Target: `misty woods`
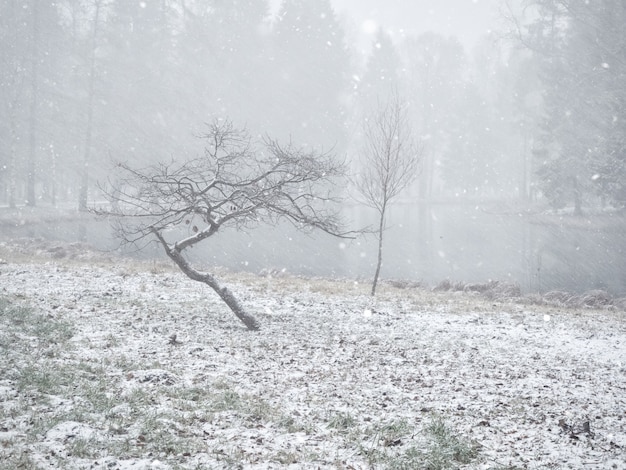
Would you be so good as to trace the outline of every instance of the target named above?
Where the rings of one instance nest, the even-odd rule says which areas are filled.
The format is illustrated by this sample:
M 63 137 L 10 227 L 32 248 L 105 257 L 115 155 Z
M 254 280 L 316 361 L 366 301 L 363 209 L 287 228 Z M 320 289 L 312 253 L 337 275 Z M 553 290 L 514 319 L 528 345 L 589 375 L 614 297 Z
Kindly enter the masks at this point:
M 487 36 L 473 47 L 434 32 L 391 37 L 380 24 L 364 62 L 359 59 L 349 17 L 339 17 L 330 1 L 306 2 L 283 0 L 277 10 L 266 0 L 248 0 L 236 2 L 87 0 L 50 2 L 0 0 L 1 61 L 0 76 L 0 114 L 5 125 L 0 130 L 0 202 L 6 205 L 76 203 L 82 208 L 99 196 L 94 182 L 104 179 L 110 170 L 110 156 L 147 164 L 197 149 L 192 136 L 214 117 L 225 117 L 248 126 L 251 132 L 344 153 L 358 153 L 361 125 L 375 102 L 397 88 L 410 107 L 416 134 L 426 143 L 422 172 L 407 196 L 422 199 L 470 197 L 545 201 L 555 208 L 572 207 L 577 212 L 601 204 L 621 207 L 625 197 L 624 180 L 625 6 L 620 0 L 536 2 L 507 2 L 505 30 Z
M 252 136 L 270 135 L 276 141 L 348 157 L 352 174 L 362 170 L 366 123 L 395 92 L 400 95 L 419 148 L 420 170 L 398 197 L 403 204 L 471 204 L 510 213 L 587 214 L 600 211 L 620 214 L 626 199 L 625 135 L 626 69 L 626 4 L 620 0 L 589 2 L 582 0 L 534 1 L 508 0 L 499 11 L 497 24 L 475 44 L 465 44 L 455 37 L 433 32 L 394 34 L 389 25 L 368 23 L 370 48 L 363 55 L 359 52 L 353 20 L 328 0 L 314 2 L 251 0 L 233 2 L 179 1 L 65 0 L 50 2 L 30 0 L 0 0 L 0 120 L 7 125 L 0 126 L 0 204 L 9 207 L 35 206 L 87 208 L 104 200 L 97 184 L 110 178 L 116 160 L 135 169 L 203 153 L 202 143 L 196 137 L 214 118 L 245 125 Z M 344 184 L 346 201 L 351 201 L 357 189 Z M 420 220 L 422 209 L 414 209 L 407 224 Z

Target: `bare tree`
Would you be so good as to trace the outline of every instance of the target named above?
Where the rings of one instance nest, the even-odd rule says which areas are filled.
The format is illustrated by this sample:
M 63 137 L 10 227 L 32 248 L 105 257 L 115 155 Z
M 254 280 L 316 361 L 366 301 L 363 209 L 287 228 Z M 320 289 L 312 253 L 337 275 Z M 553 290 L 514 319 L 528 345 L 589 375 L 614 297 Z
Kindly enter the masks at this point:
M 386 226 L 386 219 L 388 208 L 395 198 L 416 179 L 422 152 L 414 140 L 406 107 L 402 103 L 397 93 L 391 95 L 389 101 L 378 105 L 378 110 L 365 120 L 364 129 L 364 146 L 359 173 L 355 182 L 356 186 L 366 205 L 376 210 L 378 214 L 378 227 L 376 231 L 378 242 L 378 253 L 376 269 L 372 284 L 371 295 L 375 294 L 382 263 L 383 237 Z
M 257 320 L 250 315 L 227 288 L 221 286 L 214 275 L 194 268 L 185 255 L 185 250 L 211 237 L 222 229 L 246 230 L 262 223 L 276 224 L 281 220 L 287 220 L 299 229 L 316 228 L 334 236 L 349 237 L 350 233 L 342 231 L 337 213 L 332 207 L 336 200 L 331 191 L 332 179 L 344 175 L 344 164 L 337 162 L 331 154 L 304 150 L 291 145 L 283 146 L 268 137 L 261 144 L 251 140 L 245 131 L 237 129 L 229 122 L 214 122 L 203 137 L 206 141 L 204 155 L 179 163 L 161 164 L 138 170 L 124 164 L 118 164 L 119 173 L 104 190 L 111 203 L 111 209 L 94 211 L 101 215 L 114 217 L 117 234 L 124 243 L 134 244 L 155 239 L 187 277 L 210 286 L 250 330 L 260 329 Z

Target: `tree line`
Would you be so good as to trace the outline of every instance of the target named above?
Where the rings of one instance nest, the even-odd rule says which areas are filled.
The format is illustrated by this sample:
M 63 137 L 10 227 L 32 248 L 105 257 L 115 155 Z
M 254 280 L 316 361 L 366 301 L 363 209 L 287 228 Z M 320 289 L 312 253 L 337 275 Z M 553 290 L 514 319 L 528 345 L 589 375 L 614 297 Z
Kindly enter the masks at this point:
M 581 0 L 533 0 L 525 3 L 528 21 L 519 12 L 513 28 L 518 40 L 532 55 L 533 65 L 542 88 L 542 105 L 533 133 L 535 141 L 534 154 L 537 162 L 536 175 L 538 188 L 556 209 L 570 205 L 576 214 L 581 214 L 584 207 L 592 204 L 622 208 L 626 202 L 626 29 L 626 3 L 620 0 L 604 0 L 598 3 Z
M 433 33 L 397 36 L 381 28 L 373 38 L 371 51 L 364 61 L 351 45 L 355 42 L 328 1 L 284 0 L 275 13 L 267 0 L 208 1 L 204 0 L 0 0 L 0 121 L 6 124 L 0 127 L 0 204 L 12 206 L 67 203 L 84 209 L 99 196 L 96 183 L 110 175 L 112 159 L 145 166 L 202 152 L 200 139 L 189 138 L 202 133 L 204 123 L 222 119 L 244 125 L 252 135 L 348 155 L 357 167 L 362 165 L 368 118 L 395 96 L 400 96 L 421 153 L 420 174 L 405 193 L 411 199 L 513 198 L 526 202 L 547 201 L 555 208 L 570 206 L 580 213 L 585 204 L 624 206 L 626 173 L 624 169 L 625 34 L 626 6 L 619 0 L 588 2 L 581 0 L 528 0 L 507 3 L 508 35 L 491 33 L 470 51 L 455 38 Z

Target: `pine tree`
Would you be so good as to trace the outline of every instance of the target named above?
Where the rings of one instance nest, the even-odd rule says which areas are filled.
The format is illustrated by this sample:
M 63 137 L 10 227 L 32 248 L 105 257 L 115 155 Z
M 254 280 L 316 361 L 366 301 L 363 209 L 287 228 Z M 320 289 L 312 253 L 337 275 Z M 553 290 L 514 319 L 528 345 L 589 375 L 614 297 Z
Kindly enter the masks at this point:
M 573 204 L 575 214 L 582 214 L 584 201 L 594 194 L 623 207 L 626 178 L 624 135 L 626 83 L 625 79 L 626 37 L 623 26 L 626 16 L 626 5 L 619 0 L 609 0 L 605 2 L 586 2 L 582 0 L 562 0 L 541 9 L 542 16 L 534 25 L 536 49 L 544 56 L 542 76 L 545 89 L 545 117 L 537 151 L 540 162 L 538 173 L 540 189 L 556 208 Z
M 380 106 L 399 93 L 402 86 L 400 73 L 401 69 L 401 60 L 398 52 L 389 34 L 380 28 L 377 33 L 372 46 L 372 51 L 367 61 L 365 71 L 358 87 L 359 93 L 359 101 L 364 114 L 368 115 L 370 113 L 377 110 Z
M 407 96 L 412 101 L 413 119 L 419 132 L 424 138 L 424 155 L 418 183 L 420 199 L 425 200 L 432 196 L 434 181 L 442 176 L 439 172 L 447 170 L 441 166 L 445 160 L 456 167 L 455 159 L 463 158 L 463 154 L 452 154 L 450 150 L 458 144 L 460 124 L 458 110 L 461 99 L 465 97 L 464 85 L 467 75 L 467 58 L 464 50 L 457 38 L 447 38 L 435 33 L 426 33 L 406 41 L 403 48 L 407 71 L 408 87 Z
M 269 9 L 267 0 L 205 1 L 186 2 L 182 20 L 183 27 L 175 49 L 179 94 L 178 100 L 190 112 L 190 116 L 196 123 L 215 118 L 231 119 L 237 122 L 247 123 L 249 127 L 257 131 L 265 126 L 270 102 L 267 90 L 269 84 L 267 48 L 269 23 L 268 14 Z
M 283 0 L 272 34 L 274 71 L 277 75 L 273 93 L 275 106 L 272 111 L 279 117 L 272 125 L 275 134 L 284 137 L 288 135 L 300 142 L 313 146 L 342 148 L 345 142 L 350 63 L 350 57 L 345 44 L 344 33 L 328 0 L 313 2 L 302 0 Z

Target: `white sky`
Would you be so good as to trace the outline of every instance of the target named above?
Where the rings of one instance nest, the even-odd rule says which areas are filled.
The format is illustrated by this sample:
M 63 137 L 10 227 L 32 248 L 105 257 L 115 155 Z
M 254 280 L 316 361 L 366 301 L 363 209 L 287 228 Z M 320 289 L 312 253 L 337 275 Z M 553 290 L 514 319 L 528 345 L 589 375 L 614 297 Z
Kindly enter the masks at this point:
M 348 19 L 348 35 L 357 36 L 357 49 L 369 49 L 372 40 L 371 32 L 380 26 L 394 35 L 415 34 L 432 31 L 449 36 L 457 36 L 466 47 L 471 48 L 481 36 L 485 34 L 496 24 L 498 0 L 330 0 L 337 14 Z M 282 0 L 272 0 L 277 9 Z

